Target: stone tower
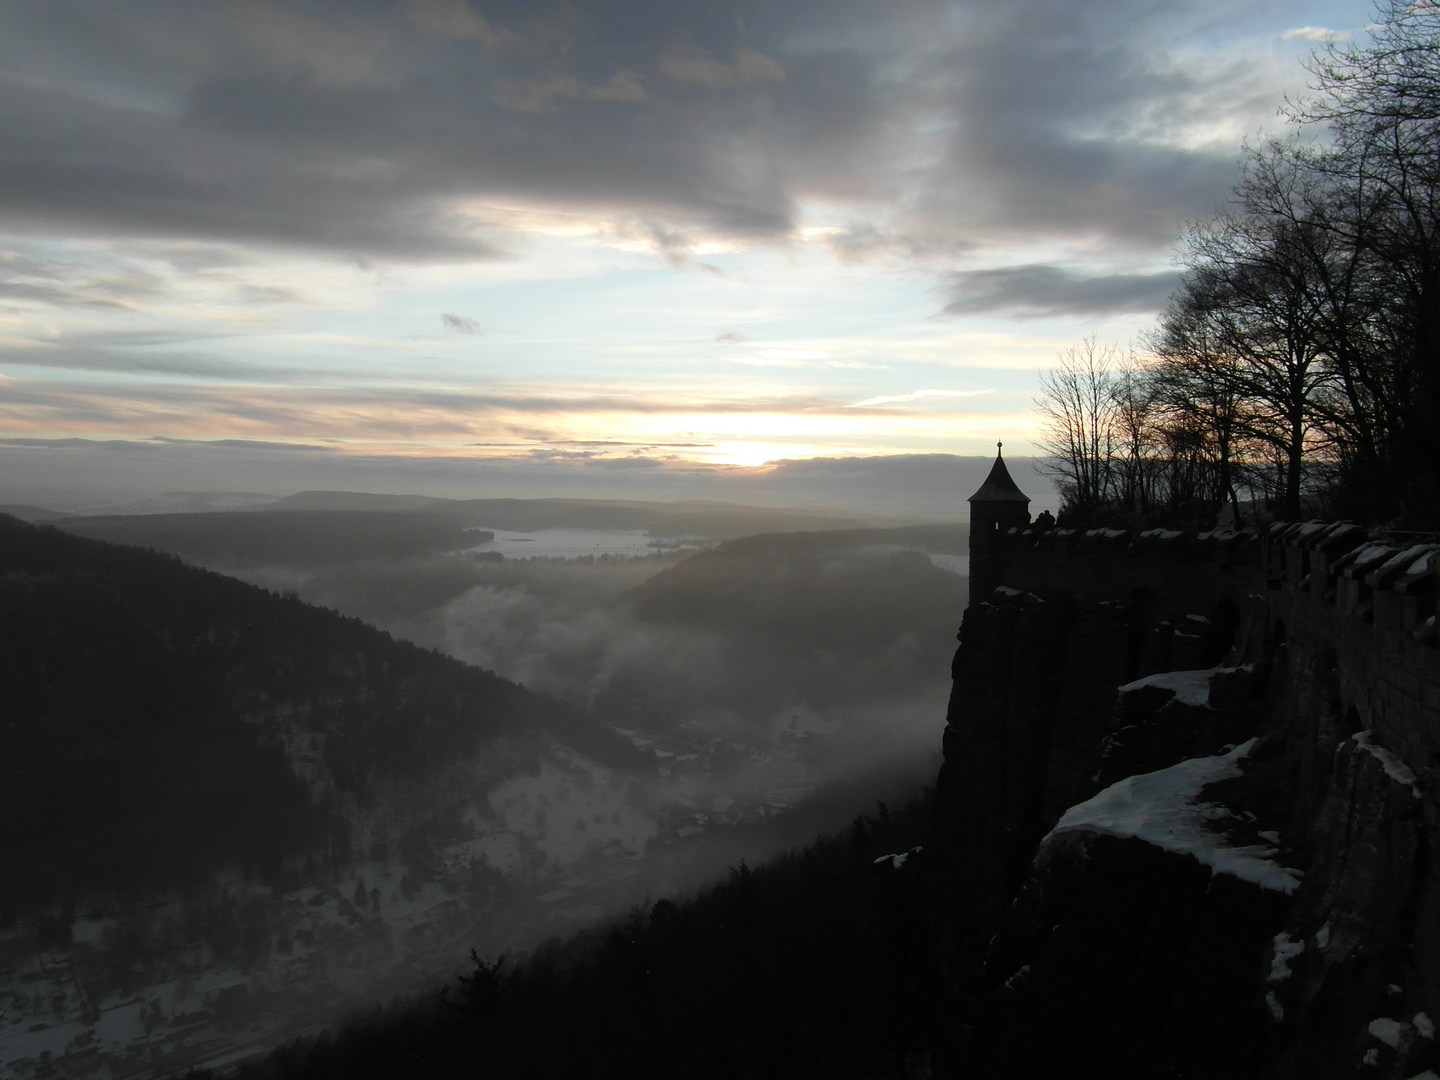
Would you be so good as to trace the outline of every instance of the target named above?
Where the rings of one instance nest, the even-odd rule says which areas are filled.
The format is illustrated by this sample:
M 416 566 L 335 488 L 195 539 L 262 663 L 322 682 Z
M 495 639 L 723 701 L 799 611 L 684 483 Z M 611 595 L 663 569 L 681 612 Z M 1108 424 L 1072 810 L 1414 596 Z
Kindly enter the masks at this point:
M 1030 524 L 1029 499 L 1017 486 L 1007 470 L 1000 451 L 1003 445 L 997 442 L 997 456 L 987 479 L 968 500 L 971 506 L 969 544 L 969 594 L 972 602 L 984 599 L 1002 582 L 1003 564 L 1002 537 L 1010 527 L 1024 527 Z

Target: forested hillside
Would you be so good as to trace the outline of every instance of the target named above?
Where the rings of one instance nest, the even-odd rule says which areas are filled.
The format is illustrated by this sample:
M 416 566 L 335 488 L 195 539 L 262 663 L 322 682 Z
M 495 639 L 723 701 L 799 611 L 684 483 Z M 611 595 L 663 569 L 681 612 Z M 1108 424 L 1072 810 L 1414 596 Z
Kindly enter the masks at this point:
M 458 940 L 475 940 L 478 923 L 507 940 L 538 917 L 532 892 L 558 872 L 531 846 L 500 868 L 487 860 L 520 842 L 488 799 L 498 786 L 539 773 L 542 754 L 561 754 L 579 771 L 643 765 L 631 744 L 586 721 L 569 706 L 350 618 L 148 551 L 89 540 L 0 515 L 0 1072 L 27 1076 L 54 1054 L 96 1054 L 85 1067 L 132 1073 L 145 1061 L 185 1063 L 253 1038 L 299 1030 L 338 1005 L 345 992 L 443 969 Z M 624 788 L 616 788 L 613 830 L 623 829 Z
M 596 709 L 635 708 L 648 694 L 670 693 L 669 709 L 677 715 L 703 701 L 744 711 L 755 702 L 805 701 L 820 709 L 848 701 L 910 694 L 944 679 L 953 639 L 955 612 L 964 608 L 967 579 L 938 567 L 925 553 L 964 551 L 964 531 L 955 525 L 763 535 L 732 540 L 661 571 L 627 594 L 620 604 L 640 622 L 677 640 L 704 633 L 720 644 L 709 655 L 715 671 L 688 671 L 691 702 L 681 679 L 664 679 L 660 657 L 644 670 L 619 667 L 596 702 Z

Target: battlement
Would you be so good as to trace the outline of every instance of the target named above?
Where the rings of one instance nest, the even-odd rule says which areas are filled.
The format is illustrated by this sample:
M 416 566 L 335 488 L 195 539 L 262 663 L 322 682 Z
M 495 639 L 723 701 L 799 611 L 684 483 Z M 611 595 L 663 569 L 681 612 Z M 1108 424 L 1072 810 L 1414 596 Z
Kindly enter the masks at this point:
M 1409 543 L 1386 542 L 1351 522 L 1278 523 L 1264 530 L 1214 530 L 1210 531 L 1010 528 L 999 540 L 1000 583 L 1033 591 L 1053 588 L 1089 601 L 1128 595 L 1137 589 L 1150 589 L 1162 595 L 1208 597 L 1233 594 L 1243 587 L 1248 592 L 1280 593 L 1321 603 L 1346 616 L 1391 633 L 1406 633 L 1426 646 L 1436 646 L 1436 599 L 1440 575 L 1440 544 L 1431 538 Z
M 991 556 L 1004 593 L 1022 592 L 1087 605 L 1121 602 L 1150 611 L 1163 627 L 1182 627 L 1187 620 L 1214 621 L 1219 612 L 1233 613 L 1236 652 L 1247 661 L 1282 662 L 1286 642 L 1310 656 L 1325 656 L 1349 730 L 1371 729 L 1418 773 L 1440 758 L 1440 664 L 1437 660 L 1437 597 L 1440 593 L 1440 538 L 1429 536 L 1394 537 L 1369 531 L 1351 522 L 1280 523 L 1262 530 L 1215 531 L 1010 528 L 995 538 Z

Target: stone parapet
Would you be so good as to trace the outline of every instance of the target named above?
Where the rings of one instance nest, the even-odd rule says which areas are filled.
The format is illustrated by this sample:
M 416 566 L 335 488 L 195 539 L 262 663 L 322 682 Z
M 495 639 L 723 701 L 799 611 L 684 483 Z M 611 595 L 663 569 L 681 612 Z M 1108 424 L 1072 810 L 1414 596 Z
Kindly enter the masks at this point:
M 1186 595 L 1213 600 L 1247 590 L 1298 598 L 1316 598 L 1362 623 L 1377 626 L 1383 634 L 1407 634 L 1428 647 L 1436 644 L 1435 603 L 1440 565 L 1440 543 L 1428 537 L 1410 537 L 1402 541 L 1379 537 L 1350 522 L 1277 523 L 1265 530 L 1217 530 L 1202 532 L 1157 529 L 1144 531 L 1011 528 L 999 539 L 999 584 L 1032 592 L 1063 591 L 1083 603 L 1125 597 L 1142 588 L 1163 596 Z
M 1440 593 L 1440 538 L 1422 535 L 1386 536 L 1350 522 L 1276 523 L 1265 529 L 1216 531 L 1011 528 L 997 539 L 1000 586 L 1046 597 L 1063 597 L 1076 604 L 1120 603 L 1148 608 L 1163 627 L 1174 627 L 1172 642 L 1179 645 L 1187 619 L 1218 619 L 1220 609 L 1239 614 L 1235 651 L 1255 656 L 1287 641 L 1325 650 L 1333 659 L 1341 709 L 1353 730 L 1373 730 L 1421 776 L 1440 758 L 1440 636 L 1437 632 L 1437 597 Z M 1155 663 L 1180 663 L 1177 652 L 1170 645 L 1155 651 Z

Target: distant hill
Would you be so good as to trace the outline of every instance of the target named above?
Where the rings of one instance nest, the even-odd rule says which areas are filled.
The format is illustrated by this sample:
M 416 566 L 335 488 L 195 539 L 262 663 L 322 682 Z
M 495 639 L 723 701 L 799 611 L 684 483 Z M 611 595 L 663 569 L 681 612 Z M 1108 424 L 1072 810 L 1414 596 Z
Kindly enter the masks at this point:
M 874 523 L 870 520 L 806 511 L 696 502 L 675 503 L 553 499 L 450 500 L 343 492 L 305 492 L 253 511 L 56 516 L 53 522 L 68 532 L 95 539 L 152 548 L 220 568 L 272 565 L 311 567 L 434 554 L 473 546 L 490 539 L 476 529 L 495 528 L 530 531 L 552 528 L 582 528 L 647 531 L 658 536 L 697 536 L 719 541 L 762 533 L 847 529 Z
M 340 803 L 365 807 L 405 790 L 424 791 L 441 773 L 504 740 L 493 771 L 514 771 L 516 754 L 554 740 L 604 754 L 606 739 L 565 707 L 482 670 L 400 641 L 368 625 L 151 552 L 107 544 L 0 515 L 0 906 L 10 913 L 87 894 L 154 888 L 196 880 L 229 865 L 270 876 L 295 854 L 345 859 L 346 825 L 333 811 Z
M 895 530 L 840 530 L 818 533 L 771 534 L 737 539 L 698 554 L 650 578 L 631 593 L 628 601 L 639 615 L 651 622 L 701 623 L 730 631 L 781 638 L 797 648 L 852 648 L 868 652 L 884 650 L 900 632 L 915 626 L 928 611 L 945 627 L 947 648 L 955 611 L 964 607 L 966 586 L 962 578 L 936 567 L 914 547 L 919 529 Z M 937 550 L 962 550 L 964 532 L 957 527 L 929 527 Z
M 274 503 L 277 497 L 266 493 L 223 491 L 171 491 L 158 495 L 143 496 L 114 503 L 110 502 L 78 508 L 74 513 L 91 516 L 170 514 L 222 512 L 259 509 Z
M 460 517 L 479 525 L 530 531 L 544 528 L 575 527 L 646 530 L 658 535 L 677 536 L 692 535 L 721 540 L 760 533 L 853 528 L 877 523 L 873 518 L 808 510 L 768 508 L 725 503 L 550 499 L 479 499 L 435 506 L 433 512 Z
M 804 701 L 821 710 L 914 692 L 941 679 L 954 646 L 955 613 L 965 608 L 968 580 L 933 564 L 925 551 L 963 552 L 965 530 L 957 525 L 910 528 L 765 534 L 729 541 L 660 571 L 616 602 L 659 640 L 675 643 L 709 642 L 703 667 L 621 661 L 593 702 L 598 715 L 659 717 L 699 709 L 732 708 L 745 715 L 765 715 L 784 701 Z
M 308 511 L 316 510 L 333 511 L 365 511 L 398 512 L 421 510 L 455 501 L 437 497 L 410 495 L 381 494 L 341 491 L 305 491 L 273 501 L 265 508 L 275 510 Z
M 25 504 L 0 504 L 0 514 L 6 514 L 27 522 L 46 522 L 66 518 L 70 516 L 67 512 L 52 510 L 37 506 Z
M 884 523 L 877 516 L 699 501 L 662 502 L 615 500 L 489 498 L 466 500 L 311 490 L 277 501 L 265 510 L 339 510 L 429 514 L 461 521 L 467 525 L 530 531 L 548 528 L 583 528 L 647 530 L 660 535 L 698 535 L 719 540 L 765 532 L 853 528 Z
M 255 511 L 74 517 L 55 522 L 67 532 L 95 539 L 152 548 L 213 565 L 271 563 L 302 566 L 326 565 L 364 559 L 403 557 L 457 549 L 483 542 L 489 537 L 473 532 L 466 533 L 454 519 L 426 515 L 368 510 L 278 511 L 267 509 Z

